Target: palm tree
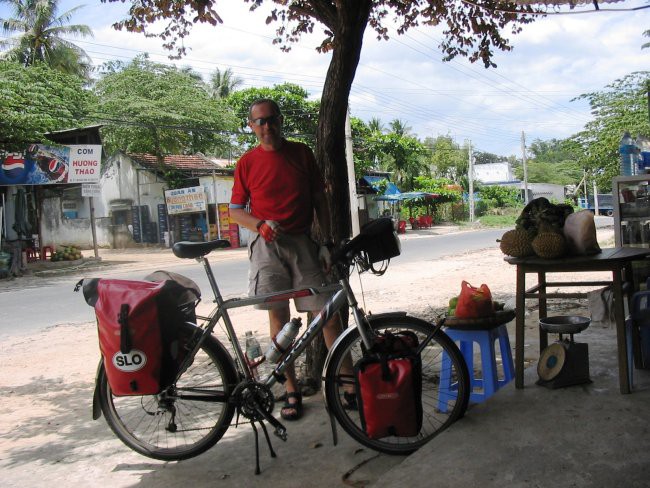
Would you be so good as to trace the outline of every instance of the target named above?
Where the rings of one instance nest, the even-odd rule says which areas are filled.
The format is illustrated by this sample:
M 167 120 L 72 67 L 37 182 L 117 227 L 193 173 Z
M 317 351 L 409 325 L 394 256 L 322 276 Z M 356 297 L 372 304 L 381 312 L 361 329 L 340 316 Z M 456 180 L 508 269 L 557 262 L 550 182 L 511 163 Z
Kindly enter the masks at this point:
M 1 54 L 2 58 L 19 62 L 25 66 L 29 66 L 41 61 L 52 68 L 71 74 L 77 75 L 87 79 L 91 70 L 91 60 L 83 49 L 61 37 L 66 35 L 79 36 L 92 36 L 92 30 L 87 25 L 74 25 L 68 24 L 73 15 L 81 6 L 75 7 L 60 15 L 58 13 L 58 0 L 0 0 L 0 3 L 9 4 L 13 9 L 13 17 L 0 19 L 3 35 L 12 35 L 19 32 L 18 36 L 0 41 L 0 49 L 6 50 Z
M 210 78 L 210 93 L 213 98 L 225 98 L 244 82 L 242 79 L 234 75 L 231 68 L 228 68 L 222 72 L 217 68 Z
M 405 122 L 404 122 L 399 119 L 393 119 L 389 124 L 393 133 L 397 134 L 399 136 L 405 136 L 410 134 L 411 127 L 407 126 Z
M 384 129 L 384 127 L 382 121 L 377 117 L 372 117 L 368 122 L 368 127 L 372 133 L 373 132 L 383 133 Z

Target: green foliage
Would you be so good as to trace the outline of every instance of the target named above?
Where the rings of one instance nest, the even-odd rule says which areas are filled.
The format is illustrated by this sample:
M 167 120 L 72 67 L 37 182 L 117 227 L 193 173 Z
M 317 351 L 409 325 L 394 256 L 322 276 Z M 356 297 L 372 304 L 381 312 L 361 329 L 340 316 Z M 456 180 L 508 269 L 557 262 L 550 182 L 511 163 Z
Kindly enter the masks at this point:
M 377 130 L 373 128 L 373 124 L 366 125 L 361 119 L 354 117 L 350 117 L 350 121 L 353 144 L 353 151 L 355 174 L 359 177 L 365 174 L 368 169 L 376 168 L 379 160 L 380 152 L 373 135 Z M 375 123 L 379 124 L 378 119 Z
M 500 186 L 496 185 L 486 186 L 485 185 L 481 187 L 479 194 L 482 199 L 492 202 L 492 204 L 488 206 L 489 208 L 496 207 L 516 207 L 521 204 L 521 200 L 519 190 L 513 187 Z
M 480 221 L 481 226 L 495 228 L 514 228 L 516 219 L 519 215 L 521 207 L 517 208 L 506 209 L 504 212 L 496 213 L 487 212 L 481 216 Z
M 424 176 L 415 177 L 415 190 L 436 194 L 439 196 L 435 199 L 438 203 L 451 202 L 458 202 L 462 201 L 462 189 L 457 186 L 453 181 L 447 178 L 435 178 Z
M 173 189 L 184 188 L 187 186 L 187 182 L 186 178 L 181 171 L 176 168 L 170 167 L 165 167 L 161 172 L 164 179 L 167 184 L 168 189 Z
M 650 76 L 650 71 L 632 73 L 606 86 L 604 90 L 581 95 L 578 99 L 585 99 L 589 101 L 594 119 L 587 123 L 582 131 L 573 136 L 567 143 L 575 153 L 579 155 L 578 165 L 597 175 L 597 183 L 600 188 L 608 188 L 611 184 L 611 179 L 620 174 L 618 149 L 620 140 L 624 132 L 628 131 L 634 136 L 641 134 L 650 137 L 650 125 L 647 112 L 648 108 L 647 93 Z
M 88 79 L 92 66 L 91 60 L 82 49 L 64 38 L 68 36 L 92 36 L 92 30 L 86 25 L 72 25 L 68 23 L 81 7 L 75 7 L 59 16 L 58 9 L 58 0 L 1 0 L 13 9 L 13 17 L 0 19 L 3 35 L 19 34 L 15 37 L 5 39 L 0 41 L 0 49 L 6 49 L 5 58 L 11 61 L 16 61 L 25 66 L 29 66 L 38 63 L 45 63 L 51 68 Z
M 475 164 L 492 164 L 502 162 L 504 158 L 495 154 L 486 152 L 478 151 L 473 151 L 474 161 Z
M 248 112 L 251 104 L 258 99 L 267 98 L 274 100 L 279 105 L 284 117 L 283 130 L 285 135 L 314 147 L 320 102 L 308 100 L 309 93 L 303 88 L 298 85 L 290 83 L 284 83 L 273 87 L 253 88 L 241 90 L 230 94 L 225 101 L 231 108 L 238 120 L 238 124 L 241 129 L 247 131 L 247 134 L 239 136 L 239 142 L 245 146 L 252 147 L 257 144 L 256 137 L 248 127 Z
M 231 68 L 227 68 L 224 72 L 217 68 L 212 74 L 210 78 L 209 91 L 212 97 L 217 98 L 225 98 L 235 91 L 235 89 L 243 83 L 243 80 L 239 77 L 235 76 Z
M 106 124 L 102 129 L 103 142 L 109 152 L 119 149 L 129 152 L 144 152 L 160 156 L 168 154 L 181 154 L 201 152 L 212 154 L 229 147 L 228 133 L 236 128 L 236 121 L 229 109 L 221 100 L 211 98 L 204 88 L 203 83 L 191 74 L 170 66 L 154 63 L 139 56 L 127 65 L 112 65 L 96 85 L 95 89 L 99 102 L 97 120 Z
M 86 115 L 93 102 L 93 95 L 83 88 L 84 81 L 80 78 L 54 70 L 40 63 L 26 68 L 15 62 L 1 61 L 0 66 L 0 131 L 2 139 L 0 143 L 5 150 L 23 150 L 26 144 L 45 142 L 45 133 L 51 131 L 65 129 L 82 125 Z
M 577 184 L 583 176 L 583 170 L 579 161 L 581 154 L 575 145 L 563 140 L 552 139 L 545 141 L 537 139 L 530 145 L 530 158 L 527 162 L 527 175 L 529 183 L 547 183 L 563 185 Z M 523 167 L 519 163 L 514 169 L 515 174 L 518 178 L 523 180 Z
M 469 165 L 468 158 L 468 153 L 466 149 L 461 147 L 455 142 L 451 136 L 439 136 L 434 139 L 430 138 L 425 139 L 425 145 L 430 149 L 430 159 L 428 161 L 432 175 L 449 179 L 456 182 L 460 181 L 461 177 L 468 174 Z
M 393 180 L 402 191 L 413 190 L 415 183 L 415 179 L 421 172 L 425 168 L 424 161 L 421 157 L 425 152 L 426 148 L 414 137 L 403 135 L 392 132 L 387 134 L 375 133 L 371 139 L 378 147 L 382 154 L 386 156 L 383 160 L 384 169 L 392 171 L 394 175 Z

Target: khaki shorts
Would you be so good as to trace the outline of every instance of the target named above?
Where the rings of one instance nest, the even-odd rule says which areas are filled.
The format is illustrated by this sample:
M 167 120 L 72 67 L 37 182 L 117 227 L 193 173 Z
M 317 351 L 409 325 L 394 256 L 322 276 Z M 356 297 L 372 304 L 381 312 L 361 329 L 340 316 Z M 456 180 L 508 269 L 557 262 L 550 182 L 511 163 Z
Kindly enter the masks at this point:
M 249 274 L 249 296 L 268 294 L 296 288 L 318 287 L 327 282 L 318 257 L 318 245 L 307 235 L 302 234 L 294 235 L 283 235 L 274 242 L 268 243 L 259 234 L 249 243 L 248 250 L 250 263 Z M 331 294 L 321 294 L 313 296 L 294 298 L 295 305 L 297 312 L 319 311 L 331 296 Z M 256 308 L 265 310 L 289 306 L 287 300 L 256 305 Z

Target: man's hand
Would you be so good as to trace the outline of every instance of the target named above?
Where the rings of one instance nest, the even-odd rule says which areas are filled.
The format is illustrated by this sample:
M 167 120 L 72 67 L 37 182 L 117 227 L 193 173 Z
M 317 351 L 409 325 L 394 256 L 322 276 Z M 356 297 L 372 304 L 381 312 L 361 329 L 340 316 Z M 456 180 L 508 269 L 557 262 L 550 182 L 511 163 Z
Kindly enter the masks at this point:
M 282 234 L 282 230 L 277 221 L 267 220 L 265 221 L 260 221 L 257 226 L 257 229 L 260 235 L 268 242 L 272 242 L 278 238 Z
M 332 262 L 330 248 L 326 243 L 320 246 L 318 257 L 322 265 L 325 272 L 328 273 L 330 272 L 332 266 Z

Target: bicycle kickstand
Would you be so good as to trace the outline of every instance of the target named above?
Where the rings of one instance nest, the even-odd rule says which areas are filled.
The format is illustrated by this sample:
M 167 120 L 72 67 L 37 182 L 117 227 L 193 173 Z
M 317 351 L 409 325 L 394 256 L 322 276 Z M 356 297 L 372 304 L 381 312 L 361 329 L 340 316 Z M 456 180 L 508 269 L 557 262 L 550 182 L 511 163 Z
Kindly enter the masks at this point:
M 259 448 L 258 431 L 255 425 L 255 421 L 251 419 L 251 425 L 253 429 L 254 433 L 255 441 L 255 464 L 256 462 L 255 473 L 256 475 L 260 474 L 259 453 Z M 270 452 L 272 458 L 278 457 L 277 456 L 272 446 L 270 438 L 264 422 L 260 420 L 259 422 L 261 426 L 267 442 Z

